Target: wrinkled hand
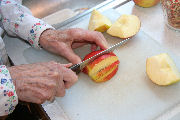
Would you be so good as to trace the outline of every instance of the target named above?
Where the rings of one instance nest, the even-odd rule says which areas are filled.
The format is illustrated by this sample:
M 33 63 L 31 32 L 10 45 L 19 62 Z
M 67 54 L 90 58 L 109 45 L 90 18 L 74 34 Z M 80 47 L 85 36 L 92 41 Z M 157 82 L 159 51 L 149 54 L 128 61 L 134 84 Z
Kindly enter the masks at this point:
M 41 104 L 47 100 L 51 101 L 52 100 L 53 100 L 55 96 L 61 97 L 65 95 L 65 89 L 67 89 L 71 87 L 77 80 L 77 78 L 76 74 L 69 69 L 67 68 L 72 64 L 61 64 L 54 62 L 46 62 L 42 63 L 30 64 L 10 67 L 8 68 L 14 84 L 18 98 L 23 101 Z
M 64 31 L 58 30 L 48 30 L 44 31 L 40 37 L 39 44 L 45 49 L 51 52 L 62 56 L 66 58 L 71 62 L 74 64 L 80 63 L 81 61 L 80 57 L 75 54 L 72 49 L 75 48 L 76 48 L 88 43 L 92 44 L 91 49 L 92 51 L 96 49 L 97 45 L 98 46 L 102 49 L 107 49 L 108 45 L 106 40 L 102 34 L 102 33 L 94 31 L 82 30 L 84 29 L 76 28 L 72 28 L 74 29 L 62 30 Z

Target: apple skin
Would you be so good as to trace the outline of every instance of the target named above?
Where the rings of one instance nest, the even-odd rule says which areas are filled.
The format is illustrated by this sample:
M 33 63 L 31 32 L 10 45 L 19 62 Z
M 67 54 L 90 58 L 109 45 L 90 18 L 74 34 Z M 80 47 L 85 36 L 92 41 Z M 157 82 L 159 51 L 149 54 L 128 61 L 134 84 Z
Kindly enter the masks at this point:
M 118 66 L 120 62 L 118 59 L 118 57 L 112 52 L 110 53 L 108 53 L 101 56 L 97 58 L 92 62 L 86 66 L 83 70 L 84 73 L 89 75 L 94 82 L 104 82 L 109 80 L 116 74 L 118 70 Z M 92 52 L 85 56 L 85 59 L 84 57 L 83 61 L 97 54 L 103 50 L 100 50 Z M 102 65 L 105 66 L 101 68 L 103 69 L 98 70 L 95 74 L 91 75 L 90 73 L 94 71 L 92 70 L 99 69 L 97 68 L 98 64 L 102 64 L 102 62 L 103 60 L 105 64 Z M 110 63 L 107 62 L 112 62 Z M 112 61 L 111 59 L 112 57 Z
M 145 7 L 146 8 L 154 6 L 160 2 L 160 0 L 133 0 L 135 4 L 141 7 Z

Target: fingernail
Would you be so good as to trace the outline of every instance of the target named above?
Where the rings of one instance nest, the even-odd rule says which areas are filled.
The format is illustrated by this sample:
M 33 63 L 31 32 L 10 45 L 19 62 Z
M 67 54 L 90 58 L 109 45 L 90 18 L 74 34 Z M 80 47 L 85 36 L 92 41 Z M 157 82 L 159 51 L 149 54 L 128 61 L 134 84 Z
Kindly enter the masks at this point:
M 108 43 L 105 43 L 106 50 L 108 47 L 109 49 L 109 47 Z

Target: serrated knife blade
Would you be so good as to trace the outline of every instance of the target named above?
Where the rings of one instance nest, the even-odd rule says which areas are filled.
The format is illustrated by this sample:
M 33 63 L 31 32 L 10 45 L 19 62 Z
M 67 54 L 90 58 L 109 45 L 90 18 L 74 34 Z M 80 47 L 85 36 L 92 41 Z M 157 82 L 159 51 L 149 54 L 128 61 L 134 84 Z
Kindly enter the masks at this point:
M 79 74 L 84 67 L 88 64 L 93 61 L 100 56 L 105 54 L 108 53 L 113 52 L 115 49 L 124 44 L 131 39 L 129 38 L 126 39 L 112 46 L 105 50 L 104 50 L 101 52 L 97 54 L 86 60 L 81 62 L 82 63 L 76 64 L 75 64 L 69 67 L 69 69 L 70 69 L 75 72 L 77 73 L 75 74 Z

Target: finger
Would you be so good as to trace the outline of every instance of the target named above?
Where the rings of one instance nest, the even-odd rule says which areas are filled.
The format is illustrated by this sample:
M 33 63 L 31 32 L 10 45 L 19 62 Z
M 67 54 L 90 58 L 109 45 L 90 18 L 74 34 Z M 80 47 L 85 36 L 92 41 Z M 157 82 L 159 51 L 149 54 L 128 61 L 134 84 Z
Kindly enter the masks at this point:
M 61 65 L 67 68 L 68 68 L 74 64 L 70 63 L 67 63 L 69 64 L 59 64 Z
M 67 48 L 65 52 L 64 50 L 63 56 L 68 59 L 71 63 L 76 64 L 80 63 L 81 61 L 81 59 L 78 55 L 77 56 L 71 48 L 68 49 Z
M 108 48 L 108 44 L 102 33 L 94 31 L 91 32 L 94 32 L 90 34 L 94 34 L 94 37 L 96 38 L 93 39 L 95 43 L 99 46 L 100 46 L 101 49 L 107 49 Z
M 31 91 L 22 91 L 24 92 L 20 92 L 20 94 L 18 96 L 19 100 L 27 102 L 35 103 L 40 104 L 41 101 L 35 96 L 34 95 Z
M 41 104 L 47 100 L 50 100 L 55 95 L 53 90 L 51 89 L 44 89 L 36 87 L 27 86 L 25 87 L 22 89 L 21 88 L 22 93 L 21 91 L 19 98 L 20 96 L 21 100 L 28 102 L 31 102 Z
M 97 47 L 97 45 L 96 44 L 92 44 L 91 47 L 91 51 L 96 51 Z
M 59 97 L 63 97 L 65 94 L 65 86 L 63 80 L 63 74 L 62 76 L 63 73 L 60 74 L 62 75 L 58 76 L 62 78 L 58 78 L 60 79 L 57 81 L 56 96 Z M 62 71 L 61 70 L 61 72 L 62 72 Z
M 78 78 L 78 76 L 71 70 L 66 68 L 62 68 L 64 69 L 63 80 L 65 81 L 64 85 L 65 83 L 65 88 L 68 89 L 69 88 L 77 82 Z
M 63 74 L 63 72 L 60 68 L 59 70 L 59 66 L 63 66 L 65 68 L 64 66 L 67 65 L 72 65 L 70 64 L 66 64 L 62 65 L 58 63 L 53 63 L 55 64 L 52 64 L 51 68 L 55 69 L 54 70 L 54 72 L 50 72 L 52 73 L 49 75 L 52 75 L 48 77 L 49 79 L 49 81 L 47 81 L 48 89 L 50 86 L 50 89 L 54 89 L 55 93 L 55 96 L 60 97 L 63 97 L 65 94 L 65 89 L 63 80 L 63 76 L 60 74 Z M 53 99 L 54 95 L 53 97 L 50 98 L 52 99 L 48 99 L 50 100 Z M 55 82 L 55 86 L 54 84 Z
M 85 30 L 76 28 L 77 29 L 70 29 L 70 35 L 71 33 L 74 40 L 75 38 L 75 41 L 79 42 L 83 42 L 83 41 L 95 43 L 99 46 L 100 46 L 101 49 L 106 49 L 108 48 L 108 44 L 102 33 L 94 31 Z
M 88 43 L 73 43 L 72 46 L 73 49 L 81 47 L 87 44 Z

